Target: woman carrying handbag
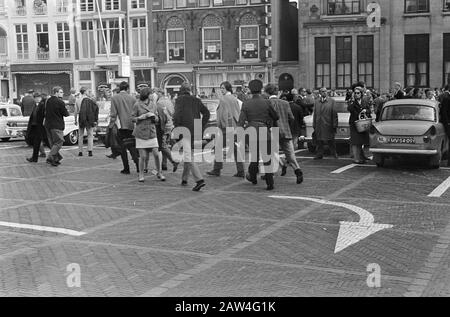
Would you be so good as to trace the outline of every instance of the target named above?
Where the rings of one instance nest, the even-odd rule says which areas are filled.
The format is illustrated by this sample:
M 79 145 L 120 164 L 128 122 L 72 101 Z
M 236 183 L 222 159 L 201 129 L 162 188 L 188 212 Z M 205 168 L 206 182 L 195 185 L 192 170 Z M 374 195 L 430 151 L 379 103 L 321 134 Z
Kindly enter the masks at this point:
M 371 111 L 369 105 L 364 104 L 362 99 L 363 95 L 363 89 L 360 87 L 356 87 L 353 94 L 353 98 L 349 101 L 348 110 L 350 113 L 350 121 L 349 119 L 350 129 L 351 139 L 350 139 L 353 156 L 355 164 L 365 164 L 366 162 L 365 156 L 363 150 L 363 146 L 369 144 L 369 132 L 368 130 L 360 132 L 362 130 L 357 128 L 357 121 L 360 121 L 361 117 L 371 118 Z
M 138 149 L 140 155 L 139 160 L 139 182 L 144 182 L 144 173 L 146 161 L 148 160 L 149 153 L 152 151 L 155 162 L 158 180 L 164 181 L 166 180 L 162 173 L 162 171 L 159 153 L 159 147 L 156 130 L 156 124 L 158 119 L 156 106 L 150 99 L 151 89 L 146 88 L 142 90 L 141 89 L 140 98 L 134 105 L 131 117 L 132 122 L 136 123 L 133 135 L 136 139 L 136 149 Z

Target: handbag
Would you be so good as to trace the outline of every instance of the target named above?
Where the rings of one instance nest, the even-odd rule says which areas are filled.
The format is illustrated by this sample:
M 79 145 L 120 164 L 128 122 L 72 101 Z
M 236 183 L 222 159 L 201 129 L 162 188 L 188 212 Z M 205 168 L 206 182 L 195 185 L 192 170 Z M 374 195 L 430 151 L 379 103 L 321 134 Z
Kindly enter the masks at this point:
M 133 138 L 127 138 L 123 139 L 123 143 L 125 147 L 130 148 L 136 147 L 136 140 L 133 136 Z
M 361 111 L 358 117 L 359 117 L 359 120 L 355 121 L 355 125 L 358 132 L 361 133 L 369 131 L 372 125 L 373 119 L 368 117 L 367 118 L 366 110 L 362 110 L 364 111 Z

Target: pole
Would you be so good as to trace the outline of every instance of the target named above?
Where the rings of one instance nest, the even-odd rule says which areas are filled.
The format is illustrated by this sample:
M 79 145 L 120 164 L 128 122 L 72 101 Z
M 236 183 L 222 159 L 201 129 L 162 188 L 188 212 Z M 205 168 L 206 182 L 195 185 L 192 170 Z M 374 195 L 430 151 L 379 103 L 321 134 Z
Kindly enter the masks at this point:
M 104 30 L 103 23 L 101 15 L 100 7 L 98 1 L 99 0 L 95 0 L 96 5 L 98 13 L 98 15 L 100 23 L 102 34 L 102 36 L 106 50 L 107 56 L 108 61 L 110 58 L 110 49 L 107 43 L 107 42 Z M 120 28 L 119 29 L 120 31 Z

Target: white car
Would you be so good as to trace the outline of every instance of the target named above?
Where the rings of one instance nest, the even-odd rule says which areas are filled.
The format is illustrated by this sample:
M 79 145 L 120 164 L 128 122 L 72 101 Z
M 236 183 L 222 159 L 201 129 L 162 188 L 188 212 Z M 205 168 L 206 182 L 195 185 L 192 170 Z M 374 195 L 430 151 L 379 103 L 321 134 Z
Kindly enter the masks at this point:
M 12 138 L 23 137 L 26 135 L 29 117 L 23 117 L 21 111 L 20 115 L 14 116 L 9 116 L 5 121 L 5 138 L 2 133 L 0 124 L 0 135 L 2 135 L 2 140 L 6 141 Z M 79 127 L 75 125 L 75 119 L 73 115 L 64 118 L 65 124 L 64 136 L 66 145 L 77 145 L 79 136 Z M 16 106 L 18 109 L 20 111 L 20 107 Z
M 23 118 L 20 106 L 14 104 L 10 104 L 0 103 L 0 139 L 5 142 L 10 140 L 12 138 L 22 137 L 24 135 L 12 135 L 8 134 L 7 130 L 8 126 L 7 125 L 9 120 L 12 119 Z

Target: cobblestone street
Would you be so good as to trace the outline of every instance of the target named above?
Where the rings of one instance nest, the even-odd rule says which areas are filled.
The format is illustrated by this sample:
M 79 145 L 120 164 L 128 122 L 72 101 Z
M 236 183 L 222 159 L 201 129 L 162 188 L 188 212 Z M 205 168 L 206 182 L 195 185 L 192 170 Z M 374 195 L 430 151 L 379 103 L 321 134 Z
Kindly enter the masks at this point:
M 25 158 L 31 151 L 20 142 L 0 144 L 0 296 L 243 296 L 450 296 L 450 191 L 445 192 L 439 197 L 428 197 L 430 193 L 450 176 L 450 169 L 444 168 L 439 170 L 391 167 L 379 170 L 374 166 L 353 167 L 340 173 L 331 173 L 352 163 L 348 159 L 313 161 L 305 151 L 297 153 L 306 176 L 304 184 L 297 186 L 291 169 L 286 177 L 276 177 L 276 190 L 268 193 L 262 183 L 256 186 L 233 177 L 234 165 L 228 164 L 221 178 L 206 178 L 207 186 L 203 192 L 193 193 L 190 188 L 180 187 L 181 172 L 166 174 L 167 182 L 161 183 L 153 176 L 148 176 L 144 184 L 138 183 L 135 171 L 129 176 L 120 175 L 121 161 L 106 159 L 107 150 L 98 146 L 94 150 L 94 157 L 77 157 L 77 148 L 66 148 L 61 152 L 65 159 L 60 167 L 54 168 L 42 161 L 37 164 L 26 163 Z M 334 253 L 342 222 L 359 222 L 359 216 L 343 204 L 364 208 L 372 215 L 376 223 L 393 225 L 352 244 Z M 377 264 L 381 271 L 381 287 L 370 287 L 368 282 L 370 264 Z M 70 287 L 68 267 L 72 264 L 80 265 L 81 287 Z M 327 205 L 309 200 L 281 199 L 276 196 L 300 197 L 338 203 L 342 205 Z M 200 166 L 204 172 L 210 169 L 210 164 L 205 163 Z

